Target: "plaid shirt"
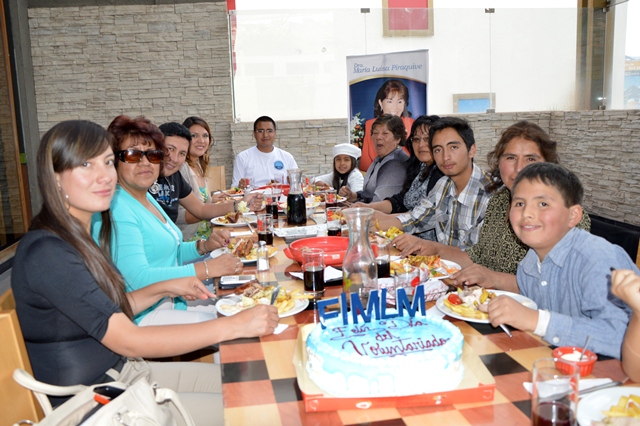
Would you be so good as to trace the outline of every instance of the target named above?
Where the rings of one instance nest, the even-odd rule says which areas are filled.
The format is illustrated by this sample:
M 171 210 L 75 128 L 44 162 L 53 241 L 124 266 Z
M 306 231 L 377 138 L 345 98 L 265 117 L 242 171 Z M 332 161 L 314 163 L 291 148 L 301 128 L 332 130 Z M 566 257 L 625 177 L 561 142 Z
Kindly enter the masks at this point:
M 457 246 L 464 250 L 474 245 L 478 240 L 480 230 L 483 223 L 486 209 L 492 194 L 487 192 L 485 188 L 490 184 L 490 176 L 474 164 L 472 174 L 468 183 L 462 192 L 457 197 L 455 183 L 448 177 L 441 178 L 427 197 L 422 199 L 420 203 L 412 211 L 398 216 L 403 226 L 403 231 L 412 234 L 421 234 L 432 229 L 436 229 L 437 241 L 444 244 Z

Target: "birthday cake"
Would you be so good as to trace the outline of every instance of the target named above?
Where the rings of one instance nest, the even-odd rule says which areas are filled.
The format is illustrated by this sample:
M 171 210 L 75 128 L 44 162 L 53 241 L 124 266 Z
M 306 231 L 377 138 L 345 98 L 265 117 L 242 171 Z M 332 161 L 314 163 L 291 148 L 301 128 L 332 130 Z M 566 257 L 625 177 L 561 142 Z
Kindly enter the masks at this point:
M 309 335 L 306 342 L 307 360 L 306 369 L 312 381 L 326 393 L 339 397 L 369 397 L 402 396 L 448 391 L 456 388 L 462 380 L 464 369 L 461 358 L 464 339 L 459 329 L 446 320 L 417 314 L 413 316 L 401 316 L 354 324 L 350 317 L 347 324 L 340 318 L 329 319 L 324 321 L 325 329 L 319 323 Z

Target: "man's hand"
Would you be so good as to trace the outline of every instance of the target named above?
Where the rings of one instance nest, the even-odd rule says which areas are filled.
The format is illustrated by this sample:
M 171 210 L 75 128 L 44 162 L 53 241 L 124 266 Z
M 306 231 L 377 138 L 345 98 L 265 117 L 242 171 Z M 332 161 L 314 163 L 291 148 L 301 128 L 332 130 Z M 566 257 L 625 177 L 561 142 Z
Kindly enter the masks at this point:
M 393 240 L 393 243 L 397 249 L 401 251 L 401 256 L 405 257 L 412 254 L 425 255 L 431 255 L 436 254 L 435 245 L 430 244 L 431 242 L 420 238 L 410 234 L 405 233 L 400 235 Z

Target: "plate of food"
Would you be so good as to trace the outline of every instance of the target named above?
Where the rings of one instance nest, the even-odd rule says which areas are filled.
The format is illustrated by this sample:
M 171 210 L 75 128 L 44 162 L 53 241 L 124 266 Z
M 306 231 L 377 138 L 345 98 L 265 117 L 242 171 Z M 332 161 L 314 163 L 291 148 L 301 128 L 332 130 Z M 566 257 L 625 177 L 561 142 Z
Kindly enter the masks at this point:
M 617 387 L 595 391 L 581 399 L 578 405 L 577 414 L 577 419 L 580 426 L 627 424 L 632 423 L 623 423 L 623 421 L 630 421 L 635 414 L 635 419 L 640 419 L 640 387 Z M 621 419 L 611 422 L 606 419 Z
M 211 223 L 215 225 L 229 227 L 238 227 L 247 226 L 247 223 L 257 223 L 257 215 L 250 213 L 233 212 L 225 215 L 226 216 L 221 216 L 211 219 Z
M 456 292 L 449 293 L 439 298 L 436 302 L 436 306 L 440 311 L 449 316 L 458 319 L 470 322 L 489 324 L 490 322 L 485 308 L 489 300 L 498 296 L 503 295 L 509 296 L 519 302 L 526 307 L 533 309 L 537 309 L 537 304 L 532 300 L 522 295 L 510 292 L 497 290 L 487 290 L 479 286 L 473 286 L 466 289 L 460 289 Z
M 224 191 L 223 192 L 233 196 L 243 196 L 244 194 L 244 190 L 238 187 L 231 187 L 231 188 Z
M 234 242 L 229 243 L 226 250 L 222 248 L 215 250 L 210 253 L 210 258 L 216 258 L 225 252 L 229 252 L 238 257 L 244 264 L 256 262 L 258 245 L 254 243 L 252 239 L 248 238 L 244 238 Z M 270 258 L 277 254 L 277 248 L 272 246 L 267 246 L 269 257 Z
M 390 266 L 393 274 L 397 270 L 402 270 L 405 265 L 409 265 L 420 268 L 421 272 L 421 280 L 432 279 L 444 279 L 450 277 L 450 275 L 461 270 L 461 266 L 455 262 L 443 259 L 438 255 L 423 256 L 419 255 L 411 255 L 407 257 L 396 261 L 392 261 Z
M 260 304 L 270 304 L 272 294 L 274 286 L 263 286 L 255 282 L 249 283 L 237 288 L 234 292 L 238 297 L 224 298 L 219 300 L 216 304 L 216 308 L 219 314 L 225 316 L 231 316 Z M 299 290 L 289 291 L 281 288 L 274 305 L 278 310 L 280 318 L 288 317 L 301 312 L 308 307 L 310 295 L 306 295 Z

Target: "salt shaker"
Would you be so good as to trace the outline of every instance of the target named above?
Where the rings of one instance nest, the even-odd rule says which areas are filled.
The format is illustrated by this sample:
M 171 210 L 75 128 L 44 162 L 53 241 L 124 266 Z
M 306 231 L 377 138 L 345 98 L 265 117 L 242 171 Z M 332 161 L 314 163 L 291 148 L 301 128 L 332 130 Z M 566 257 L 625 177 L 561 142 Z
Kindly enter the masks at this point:
M 269 255 L 267 246 L 265 241 L 259 241 L 259 246 L 257 252 L 257 271 L 269 271 Z

